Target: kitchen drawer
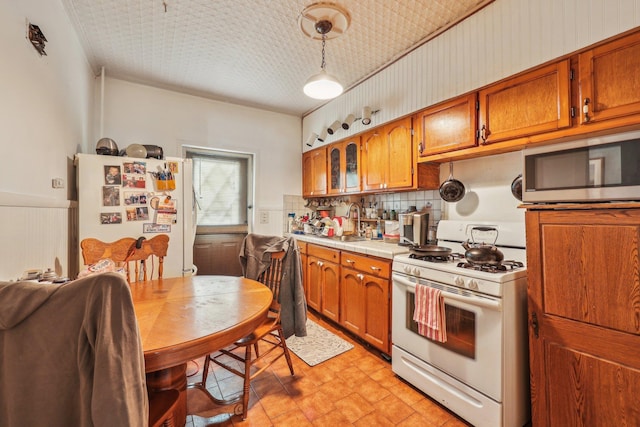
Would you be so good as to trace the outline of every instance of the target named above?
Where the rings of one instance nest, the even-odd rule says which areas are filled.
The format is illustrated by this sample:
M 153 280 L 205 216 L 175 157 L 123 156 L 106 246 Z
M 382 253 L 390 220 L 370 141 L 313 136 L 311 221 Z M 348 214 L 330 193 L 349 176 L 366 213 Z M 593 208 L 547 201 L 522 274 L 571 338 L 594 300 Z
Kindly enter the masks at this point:
M 390 278 L 390 261 L 361 255 L 350 252 L 342 251 L 341 265 L 347 267 L 355 269 L 364 273 L 383 278 Z
M 307 244 L 307 254 L 310 256 L 314 256 L 318 258 L 336 263 L 339 263 L 340 255 L 340 251 L 338 250 L 328 248 L 311 244 Z

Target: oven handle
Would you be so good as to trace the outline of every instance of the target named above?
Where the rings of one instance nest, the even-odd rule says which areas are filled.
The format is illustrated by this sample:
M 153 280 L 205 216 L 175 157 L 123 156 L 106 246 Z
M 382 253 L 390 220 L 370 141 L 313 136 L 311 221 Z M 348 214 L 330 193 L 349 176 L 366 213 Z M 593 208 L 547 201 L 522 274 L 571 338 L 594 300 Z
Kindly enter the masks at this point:
M 502 306 L 501 300 L 497 300 L 489 299 L 473 295 L 464 296 L 442 290 L 442 295 L 447 299 L 453 300 L 494 310 L 501 310 Z M 415 290 L 415 283 L 399 275 L 392 274 L 392 280 L 402 285 Z

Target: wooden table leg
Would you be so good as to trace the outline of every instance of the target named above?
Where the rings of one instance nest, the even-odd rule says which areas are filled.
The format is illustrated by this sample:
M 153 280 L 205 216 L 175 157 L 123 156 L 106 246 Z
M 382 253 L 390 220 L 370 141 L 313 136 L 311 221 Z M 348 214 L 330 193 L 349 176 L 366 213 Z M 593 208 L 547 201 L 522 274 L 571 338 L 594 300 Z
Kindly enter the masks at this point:
M 216 416 L 221 414 L 240 415 L 243 413 L 243 408 L 242 395 L 236 398 L 229 400 L 225 400 L 219 399 L 211 395 L 201 382 L 200 383 L 190 384 L 187 389 L 188 399 L 188 414 L 207 418 Z
M 146 376 L 147 388 L 152 391 L 157 391 L 171 389 L 177 389 L 180 393 L 178 406 L 174 414 L 174 425 L 178 427 L 184 427 L 186 423 L 187 409 L 187 393 L 186 389 L 187 383 L 187 377 L 186 375 L 187 363 L 166 369 L 147 373 Z

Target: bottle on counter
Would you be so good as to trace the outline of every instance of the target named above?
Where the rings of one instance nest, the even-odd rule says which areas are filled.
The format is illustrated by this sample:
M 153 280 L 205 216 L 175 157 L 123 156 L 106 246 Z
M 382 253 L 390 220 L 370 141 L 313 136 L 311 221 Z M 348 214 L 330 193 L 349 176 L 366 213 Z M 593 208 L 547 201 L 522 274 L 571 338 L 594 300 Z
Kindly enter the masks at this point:
M 392 208 L 390 215 L 390 220 L 397 220 L 397 215 L 395 210 L 393 209 Z
M 385 210 L 387 209 L 383 210 L 382 217 L 383 220 L 387 220 L 389 219 L 387 210 Z
M 295 213 L 288 213 L 287 228 L 287 233 L 293 233 L 294 231 L 294 223 Z

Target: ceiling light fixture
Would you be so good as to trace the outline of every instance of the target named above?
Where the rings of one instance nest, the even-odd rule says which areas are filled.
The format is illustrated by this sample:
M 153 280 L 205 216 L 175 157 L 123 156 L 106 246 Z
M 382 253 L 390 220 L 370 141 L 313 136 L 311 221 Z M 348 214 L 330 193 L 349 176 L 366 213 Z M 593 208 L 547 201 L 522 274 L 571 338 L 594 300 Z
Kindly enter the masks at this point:
M 317 3 L 309 6 L 302 12 L 299 18 L 299 25 L 304 34 L 314 39 L 322 39 L 322 55 L 321 68 L 320 72 L 311 76 L 305 84 L 303 89 L 305 94 L 310 97 L 316 99 L 329 99 L 334 98 L 343 92 L 343 88 L 337 78 L 326 71 L 325 52 L 326 40 L 332 38 L 338 37 L 344 33 L 350 24 L 350 17 L 347 11 L 336 4 L 330 3 Z

